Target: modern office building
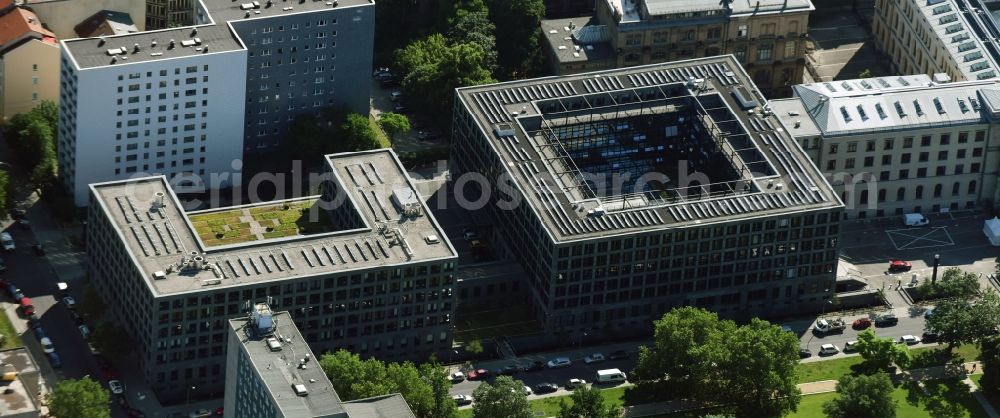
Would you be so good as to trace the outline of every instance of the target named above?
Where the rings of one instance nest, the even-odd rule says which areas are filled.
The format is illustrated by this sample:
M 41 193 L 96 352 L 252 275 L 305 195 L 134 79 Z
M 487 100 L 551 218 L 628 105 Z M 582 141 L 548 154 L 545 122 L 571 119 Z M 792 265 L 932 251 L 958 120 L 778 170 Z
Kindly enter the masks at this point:
M 767 97 L 786 97 L 791 95 L 790 86 L 801 82 L 805 64 L 805 38 L 808 28 L 809 13 L 815 9 L 810 0 L 743 0 L 729 1 L 707 0 L 597 0 L 594 16 L 542 21 L 544 52 L 552 72 L 561 75 L 727 54 L 733 54 Z
M 224 413 L 227 418 L 414 418 L 413 414 L 400 394 L 395 394 L 347 402 L 341 401 L 332 384 L 318 363 L 318 359 L 303 338 L 288 312 L 273 312 L 267 304 L 262 303 L 254 305 L 246 317 L 229 320 Z
M 161 399 L 184 399 L 187 387 L 198 387 L 199 393 L 222 394 L 228 320 L 247 315 L 246 302 L 269 302 L 270 307 L 288 311 L 315 353 L 344 349 L 389 361 L 426 360 L 431 353 L 448 354 L 451 348 L 454 305 L 453 278 L 457 254 L 390 149 L 327 156 L 328 175 L 320 196 L 186 213 L 163 176 L 91 185 L 91 208 L 87 234 L 90 259 L 88 270 L 94 287 L 108 305 L 108 317 L 123 327 L 131 337 L 140 362 L 138 366 Z
M 143 1 L 127 0 L 14 0 L 18 3 L 36 13 L 47 28 L 54 33 L 58 39 L 71 39 L 78 36 L 75 31 L 75 26 L 86 20 L 96 12 L 103 10 L 109 10 L 129 15 L 135 23 L 139 30 L 145 30 L 145 5 Z
M 5 120 L 19 113 L 26 112 L 37 106 L 44 100 L 59 101 L 59 48 L 53 33 L 43 27 L 37 16 L 29 10 L 15 5 L 0 9 L 0 116 Z
M 191 25 L 194 21 L 197 0 L 145 0 L 146 6 L 146 30 L 154 30 Z
M 293 4 L 271 3 L 238 3 L 222 0 L 199 1 L 194 26 L 106 37 L 63 40 L 59 156 L 61 177 L 79 205 L 87 204 L 89 183 L 126 179 L 141 173 L 161 174 L 211 189 L 235 184 L 244 152 L 272 152 L 286 133 L 289 122 L 301 114 L 314 113 L 327 106 L 343 106 L 367 115 L 370 84 L 368 77 L 372 59 L 374 4 L 367 0 L 331 2 L 311 1 Z
M 885 77 L 794 86 L 794 98 L 771 101 L 772 110 L 787 130 L 825 174 L 846 205 L 845 218 L 862 218 L 901 215 L 905 213 L 927 213 L 976 208 L 984 201 L 997 202 L 997 174 L 1000 164 L 997 127 L 1000 122 L 1000 86 L 993 80 L 958 82 L 938 84 L 925 74 L 912 76 Z
M 893 72 L 899 74 L 925 74 L 931 77 L 939 73 L 946 74 L 951 81 L 994 79 L 1000 72 L 1000 50 L 994 41 L 1000 34 L 988 11 L 978 0 L 877 0 L 872 28 L 873 33 L 879 47 L 889 57 Z
M 648 332 L 650 322 L 675 306 L 692 305 L 715 310 L 725 316 L 774 315 L 819 309 L 833 294 L 843 204 L 814 165 L 768 110 L 767 102 L 733 56 L 721 56 L 568 76 L 511 82 L 458 89 L 454 115 L 452 161 L 456 190 L 479 189 L 490 199 L 484 208 L 523 266 L 537 314 L 551 338 L 571 339 Z

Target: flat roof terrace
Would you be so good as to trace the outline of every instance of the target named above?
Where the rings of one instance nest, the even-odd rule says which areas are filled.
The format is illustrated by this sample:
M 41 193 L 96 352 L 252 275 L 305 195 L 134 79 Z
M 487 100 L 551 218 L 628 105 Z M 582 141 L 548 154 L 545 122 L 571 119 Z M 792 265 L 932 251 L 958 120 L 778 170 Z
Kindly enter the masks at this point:
M 732 56 L 721 56 L 559 77 L 553 77 L 458 89 L 459 98 L 469 110 L 503 165 L 556 242 L 592 238 L 658 228 L 679 227 L 715 222 L 727 222 L 817 209 L 842 207 L 842 203 L 819 172 L 766 106 L 766 101 Z M 627 150 L 636 153 L 648 153 L 641 161 L 680 160 L 682 146 L 690 147 L 686 157 L 707 157 L 692 167 L 724 173 L 717 181 L 675 177 L 677 182 L 649 190 L 641 188 L 625 192 L 602 195 L 586 191 L 579 180 L 583 168 L 598 167 L 605 176 L 621 169 L 583 162 L 594 156 L 589 148 L 586 157 L 564 143 L 574 135 L 587 139 L 598 152 Z M 629 124 L 623 136 L 616 131 L 623 122 Z M 600 163 L 609 162 L 609 153 L 594 159 Z M 718 161 L 725 161 L 728 168 L 718 171 Z M 563 139 L 558 131 L 574 132 Z M 633 129 L 634 123 L 648 124 L 640 129 Z M 669 193 L 683 187 L 688 193 Z M 645 135 L 637 146 L 636 135 Z M 647 143 L 658 140 L 649 151 Z
M 394 153 L 384 150 L 330 155 L 326 157 L 331 180 L 340 194 L 329 203 L 318 196 L 191 213 L 185 212 L 163 176 L 90 185 L 99 207 L 110 220 L 154 294 L 161 295 L 198 291 L 207 287 L 222 287 L 310 276 L 323 276 L 375 268 L 433 261 L 446 262 L 457 259 L 457 253 L 415 189 Z

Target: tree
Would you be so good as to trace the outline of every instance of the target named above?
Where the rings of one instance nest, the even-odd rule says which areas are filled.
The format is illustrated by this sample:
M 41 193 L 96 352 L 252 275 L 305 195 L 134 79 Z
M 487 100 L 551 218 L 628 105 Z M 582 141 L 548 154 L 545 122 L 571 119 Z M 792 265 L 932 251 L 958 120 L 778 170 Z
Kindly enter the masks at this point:
M 894 364 L 905 366 L 908 364 L 910 359 L 909 352 L 905 345 L 897 344 L 892 338 L 878 338 L 874 330 L 870 328 L 858 334 L 857 350 L 863 359 L 862 367 L 869 372 L 882 372 L 886 371 Z
M 503 31 L 497 31 L 496 43 L 498 47 L 498 61 L 504 76 L 522 77 L 526 75 L 533 75 L 541 67 L 540 38 L 539 27 L 545 12 L 544 0 L 488 0 L 490 18 L 498 29 L 503 27 Z
M 58 119 L 58 106 L 50 101 L 44 101 L 39 105 L 27 112 L 14 115 L 11 119 L 6 131 L 8 142 L 12 150 L 24 167 L 30 167 L 32 181 L 37 187 L 41 188 L 53 177 L 56 164 L 56 150 Z
M 8 192 L 10 185 L 8 172 L 0 170 L 0 219 L 4 219 L 8 218 L 9 214 L 10 205 Z
M 348 150 L 353 151 L 364 151 L 381 148 L 382 147 L 377 134 L 368 117 L 355 113 L 349 113 L 343 125 L 341 125 L 341 131 L 348 144 Z
M 451 109 L 455 88 L 495 82 L 488 67 L 487 56 L 482 46 L 471 43 L 463 43 L 451 44 L 442 34 L 435 34 L 412 42 L 404 48 L 396 51 L 396 64 L 403 76 L 402 87 L 409 103 L 440 129 L 449 126 L 451 114 L 441 109 Z
M 523 383 L 508 376 L 499 376 L 493 384 L 483 383 L 473 391 L 473 397 L 476 401 L 472 408 L 472 418 L 533 418 L 534 416 L 523 389 Z
M 119 358 L 128 355 L 132 349 L 130 338 L 123 328 L 109 322 L 101 322 L 92 331 L 91 338 L 96 348 L 107 355 L 112 358 Z
M 581 387 L 573 391 L 570 397 L 571 403 L 567 404 L 564 400 L 560 400 L 560 411 L 557 418 L 620 418 L 623 412 L 621 407 L 612 405 L 604 405 L 604 399 L 600 393 L 600 389 L 596 388 Z
M 726 342 L 729 353 L 720 364 L 724 389 L 719 400 L 723 403 L 735 405 L 732 409 L 736 417 L 780 417 L 796 410 L 801 397 L 801 391 L 797 388 L 798 378 L 796 368 L 799 361 L 799 339 L 792 333 L 784 331 L 779 327 L 766 321 L 755 318 L 747 325 L 738 327 L 735 333 L 730 335 Z M 714 394 L 702 394 L 707 402 L 718 395 Z
M 964 344 L 978 343 L 991 336 L 1000 325 L 1000 296 L 994 290 L 988 290 L 975 304 L 970 299 L 955 297 L 942 300 L 937 303 L 931 316 L 925 321 L 925 328 L 929 331 L 938 333 L 940 341 L 948 343 L 948 350 Z
M 51 393 L 46 396 L 50 415 L 55 417 L 94 418 L 110 418 L 110 394 L 101 384 L 87 377 L 78 380 L 70 379 L 59 381 Z
M 798 361 L 799 342 L 795 336 L 765 321 L 756 319 L 746 326 L 739 327 L 731 321 L 719 319 L 716 314 L 699 308 L 684 307 L 672 310 L 654 323 L 654 343 L 652 347 L 641 347 L 638 362 L 632 374 L 639 386 L 673 394 L 677 397 L 707 403 L 723 405 L 724 412 L 730 412 L 739 417 L 766 416 L 780 416 L 795 410 L 801 395 L 796 386 L 798 378 L 795 367 Z
M 398 135 L 407 133 L 411 131 L 411 125 L 408 117 L 404 115 L 392 112 L 388 112 L 381 115 L 379 123 L 382 128 L 394 142 Z
M 836 391 L 839 396 L 823 404 L 823 411 L 828 418 L 895 418 L 897 401 L 892 398 L 893 386 L 887 374 L 881 372 L 871 375 L 862 375 L 858 376 L 846 375 L 840 378 L 836 386 Z
M 400 393 L 416 416 L 420 418 L 453 418 L 458 415 L 455 403 L 448 393 L 451 387 L 447 371 L 438 365 L 423 365 L 419 368 L 410 362 L 386 364 L 374 358 L 362 360 L 358 355 L 345 350 L 338 351 L 320 356 L 320 365 L 343 400 L 354 400 L 396 393 Z
M 981 349 L 981 359 L 983 366 L 983 376 L 980 383 L 983 390 L 995 394 L 1000 393 L 1000 337 L 992 336 L 985 339 L 980 343 Z
M 466 344 L 465 350 L 473 354 L 481 354 L 484 350 L 483 346 L 479 340 L 473 340 Z
M 859 73 L 858 78 L 871 78 L 873 75 L 871 71 L 871 70 L 866 68 Z
M 980 286 L 977 274 L 963 271 L 955 267 L 946 269 L 941 278 L 936 284 L 926 280 L 917 288 L 926 299 L 943 298 L 972 298 L 978 296 L 980 290 Z
M 451 44 L 469 43 L 481 46 L 484 52 L 483 67 L 493 73 L 497 68 L 497 54 L 495 33 L 497 28 L 490 20 L 485 5 L 481 10 L 479 9 L 457 13 L 446 32 L 447 41 Z

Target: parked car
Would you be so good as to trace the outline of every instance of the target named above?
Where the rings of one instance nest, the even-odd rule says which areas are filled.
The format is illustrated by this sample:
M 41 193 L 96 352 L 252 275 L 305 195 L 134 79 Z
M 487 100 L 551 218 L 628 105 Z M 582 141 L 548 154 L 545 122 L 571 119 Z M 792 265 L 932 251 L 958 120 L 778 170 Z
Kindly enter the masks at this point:
M 461 372 L 455 372 L 450 374 L 450 379 L 452 383 L 459 383 L 465 380 L 465 375 Z
M 899 342 L 908 345 L 913 345 L 917 344 L 921 342 L 920 338 L 909 334 L 901 337 L 900 336 Z
M 387 67 L 379 67 L 374 70 L 373 71 L 372 76 L 373 78 L 378 77 L 382 74 L 386 73 L 390 73 L 390 69 Z
M 476 369 L 468 372 L 467 375 L 467 380 L 473 381 L 474 380 L 486 380 L 489 376 L 489 371 L 486 369 Z
M 845 353 L 857 351 L 858 340 L 852 340 L 845 343 L 844 351 Z
M 839 353 L 839 349 L 836 345 L 832 344 L 822 344 L 819 353 L 821 356 L 826 355 L 831 355 Z
M 610 353 L 607 357 L 608 360 L 618 360 L 625 359 L 629 358 L 629 353 L 624 350 L 617 350 L 615 351 Z
M 576 378 L 572 378 L 567 381 L 566 387 L 571 390 L 580 387 L 584 386 L 588 383 L 585 380 Z
M 467 395 L 463 395 L 461 394 L 459 395 L 453 395 L 452 397 L 455 402 L 456 406 L 462 406 L 472 404 L 473 400 L 471 396 Z
M 124 393 L 125 387 L 119 380 L 111 380 L 107 382 L 111 393 L 116 395 L 120 395 Z
M 39 341 L 43 349 L 43 350 L 46 354 L 55 352 L 55 349 L 53 344 L 50 338 L 46 337 L 42 337 Z
M 535 394 L 542 394 L 551 393 L 555 392 L 559 390 L 559 386 L 553 383 L 542 383 L 537 385 L 533 389 Z
M 934 308 L 929 308 L 929 309 L 925 311 L 924 316 L 925 319 L 929 319 L 931 318 L 933 314 Z
M 46 337 L 45 331 L 39 322 L 35 322 L 33 326 L 33 331 L 38 339 L 41 340 L 41 339 Z
M 53 351 L 53 352 L 47 354 L 50 364 L 52 367 L 58 369 L 62 367 L 62 362 L 60 357 L 57 353 Z
M 523 385 L 523 391 L 526 397 L 532 395 L 532 390 L 529 386 L 525 385 Z
M 71 317 L 76 325 L 83 325 L 85 322 L 83 317 L 75 310 L 71 310 L 70 313 Z
M 856 330 L 862 330 L 871 327 L 872 321 L 868 318 L 862 318 L 855 320 L 852 324 L 852 328 Z
M 545 363 L 540 361 L 535 361 L 530 364 L 521 368 L 525 372 L 531 372 L 543 370 L 545 369 Z
M 84 324 L 85 325 L 79 325 L 78 328 L 84 340 L 90 339 L 89 338 L 91 334 L 91 331 L 88 326 Z
M 63 300 L 64 303 L 70 310 L 74 310 L 76 306 L 76 301 L 74 300 L 76 299 L 71 296 L 66 296 Z
M 507 365 L 502 368 L 497 370 L 497 374 L 501 375 L 512 376 L 518 373 L 520 370 L 519 368 L 513 365 Z
M 893 313 L 890 313 L 877 316 L 874 321 L 874 325 L 877 327 L 882 327 L 893 326 L 898 324 L 898 319 Z
M 602 362 L 606 359 L 602 353 L 592 353 L 584 358 L 584 363 L 589 364 L 600 362 Z
M 4 232 L 0 234 L 0 243 L 2 245 L 3 250 L 8 251 L 14 251 L 16 248 L 14 241 L 10 233 Z
M 921 340 L 922 342 L 927 343 L 933 343 L 938 341 L 940 337 L 939 333 L 938 333 L 934 331 L 925 331 L 922 335 Z
M 803 347 L 801 347 L 799 353 L 800 359 L 802 359 L 807 358 L 812 356 L 812 353 L 810 349 Z
M 395 102 L 401 99 L 402 97 L 402 92 L 398 91 L 392 91 L 390 95 L 391 101 Z
M 20 301 L 24 296 L 23 292 L 17 287 L 16 286 L 12 284 L 8 286 L 8 291 L 12 297 L 15 301 Z
M 889 272 L 903 272 L 910 271 L 912 267 L 912 264 L 906 261 L 900 260 L 890 260 L 889 265 L 889 269 L 888 267 Z
M 570 359 L 566 357 L 558 357 L 547 362 L 546 365 L 549 368 L 558 368 L 569 367 L 572 363 Z

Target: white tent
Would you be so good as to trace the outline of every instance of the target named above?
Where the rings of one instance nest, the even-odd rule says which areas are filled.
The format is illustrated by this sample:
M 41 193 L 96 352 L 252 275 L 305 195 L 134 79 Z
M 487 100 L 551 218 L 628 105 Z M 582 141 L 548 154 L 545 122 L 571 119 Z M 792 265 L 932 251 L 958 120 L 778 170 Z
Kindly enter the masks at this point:
M 989 219 L 984 222 L 984 227 L 983 231 L 986 236 L 989 240 L 993 246 L 1000 246 L 1000 219 L 994 217 L 993 219 Z

